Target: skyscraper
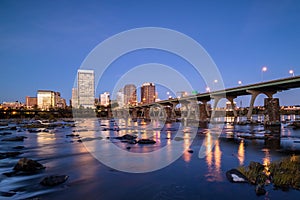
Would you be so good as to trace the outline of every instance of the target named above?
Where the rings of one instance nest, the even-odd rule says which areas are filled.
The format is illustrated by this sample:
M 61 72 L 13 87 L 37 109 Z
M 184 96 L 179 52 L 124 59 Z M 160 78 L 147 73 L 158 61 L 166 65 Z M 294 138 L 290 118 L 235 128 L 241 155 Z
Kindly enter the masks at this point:
M 78 85 L 77 90 L 78 88 L 78 106 L 80 106 L 86 108 L 92 108 L 94 107 L 95 97 L 95 90 L 94 75 L 94 71 L 92 70 L 78 70 L 78 79 L 77 81 Z
M 136 105 L 137 103 L 136 86 L 133 84 L 128 84 L 124 86 L 124 101 L 125 105 Z
M 144 104 L 154 103 L 156 98 L 156 94 L 155 87 L 154 83 L 144 83 L 141 88 L 141 103 Z

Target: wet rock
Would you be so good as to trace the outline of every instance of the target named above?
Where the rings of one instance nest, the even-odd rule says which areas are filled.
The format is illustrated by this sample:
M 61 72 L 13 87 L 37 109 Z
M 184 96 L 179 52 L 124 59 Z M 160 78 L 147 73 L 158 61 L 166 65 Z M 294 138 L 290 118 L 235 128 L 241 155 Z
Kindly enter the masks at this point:
M 23 153 L 19 152 L 6 152 L 4 153 L 0 153 L 0 159 L 10 158 L 11 157 L 15 157 Z
M 115 139 L 124 140 L 133 140 L 137 138 L 137 136 L 126 134 L 120 137 L 116 137 Z
M 260 196 L 261 195 L 265 195 L 266 193 L 266 189 L 265 191 L 264 185 L 259 185 L 261 184 L 255 186 L 257 187 L 255 189 L 256 195 Z
M 0 132 L 0 136 L 11 135 L 13 133 L 9 132 L 2 132 L 1 134 Z
M 128 140 L 128 142 L 126 143 L 131 144 L 136 144 L 137 142 L 137 140 Z
M 28 132 L 33 133 L 37 133 L 42 131 L 39 129 L 28 129 Z
M 187 152 L 191 153 L 195 152 L 191 149 L 188 149 Z
M 23 140 L 28 137 L 23 136 L 17 136 L 15 137 L 14 137 L 2 139 L 2 141 L 25 141 Z
M 17 147 L 13 147 L 13 149 L 24 149 L 26 147 L 22 146 L 15 146 Z
M 51 175 L 53 176 L 48 176 L 43 179 L 40 183 L 41 184 L 45 186 L 55 186 L 63 183 L 67 180 L 69 176 L 65 175 Z
M 128 146 L 128 147 L 125 148 L 128 150 L 130 150 L 132 148 Z
M 0 191 L 0 196 L 7 197 L 11 197 L 15 195 L 17 193 L 13 192 L 4 192 Z
M 14 166 L 13 170 L 18 171 L 30 172 L 34 172 L 45 168 L 43 165 L 36 161 L 29 159 L 25 158 L 21 158 L 15 166 Z
M 241 173 L 241 172 L 236 169 L 232 169 L 228 171 L 227 170 L 226 175 L 227 179 L 231 182 L 236 183 L 248 183 L 248 180 L 246 176 Z
M 138 144 L 155 144 L 156 142 L 156 141 L 149 139 L 140 139 L 139 141 L 138 139 Z
M 67 134 L 66 137 L 79 137 L 79 134 Z

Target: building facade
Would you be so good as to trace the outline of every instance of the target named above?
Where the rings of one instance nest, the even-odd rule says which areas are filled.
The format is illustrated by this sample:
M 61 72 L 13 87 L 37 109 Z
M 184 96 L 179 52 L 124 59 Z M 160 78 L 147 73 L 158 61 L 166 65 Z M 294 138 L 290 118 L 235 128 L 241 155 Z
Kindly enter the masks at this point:
M 76 88 L 72 88 L 72 93 L 71 102 L 71 106 L 74 108 L 78 108 L 79 107 L 78 104 L 78 89 Z
M 105 92 L 102 94 L 100 94 L 100 105 L 104 106 L 108 106 L 110 103 L 110 96 L 109 92 Z
M 37 102 L 38 108 L 44 110 L 48 110 L 55 107 L 55 93 L 54 91 L 46 90 L 38 90 L 37 95 Z
M 144 83 L 141 88 L 141 103 L 144 104 L 154 103 L 156 99 L 156 93 L 155 84 L 153 83 Z
M 78 107 L 89 108 L 94 108 L 95 100 L 95 90 L 94 75 L 94 71 L 92 70 L 78 70 L 77 82 L 78 86 L 77 88 L 78 102 Z
M 125 85 L 123 90 L 124 94 L 124 104 L 126 105 L 130 105 L 134 106 L 137 105 L 137 99 L 136 86 L 133 84 L 129 84 Z
M 26 108 L 31 109 L 35 108 L 36 106 L 37 108 L 37 97 L 32 97 L 26 96 Z
M 65 99 L 61 98 L 60 93 L 49 90 L 38 90 L 37 93 L 37 107 L 40 109 L 44 110 L 48 110 L 51 108 L 55 109 L 58 108 L 64 108 L 66 107 L 66 103 Z M 34 98 L 30 97 L 29 96 L 28 100 L 26 96 L 26 106 L 27 104 L 27 99 L 29 104 L 34 103 Z M 30 103 L 29 101 L 31 101 L 32 102 Z

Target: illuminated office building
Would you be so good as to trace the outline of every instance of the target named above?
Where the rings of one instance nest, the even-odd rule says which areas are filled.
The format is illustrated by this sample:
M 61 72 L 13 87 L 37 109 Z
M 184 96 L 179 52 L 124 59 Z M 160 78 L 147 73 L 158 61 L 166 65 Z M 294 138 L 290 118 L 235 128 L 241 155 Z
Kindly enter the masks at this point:
M 141 88 L 141 103 L 144 104 L 154 103 L 156 98 L 156 94 L 155 87 L 154 83 L 144 83 Z
M 79 107 L 88 108 L 94 108 L 95 98 L 95 90 L 94 75 L 94 71 L 92 70 L 78 70 L 77 83 L 78 85 L 77 89 L 78 101 L 78 105 Z

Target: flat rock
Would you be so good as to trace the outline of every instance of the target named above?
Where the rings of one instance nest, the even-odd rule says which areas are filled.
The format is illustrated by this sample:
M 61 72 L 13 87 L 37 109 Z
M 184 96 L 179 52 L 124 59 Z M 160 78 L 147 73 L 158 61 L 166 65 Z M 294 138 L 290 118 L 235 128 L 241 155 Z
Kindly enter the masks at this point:
M 38 170 L 44 169 L 45 167 L 41 164 L 36 161 L 29 159 L 25 158 L 21 158 L 18 162 L 14 167 L 13 170 L 16 171 L 33 172 L 37 171 Z
M 149 139 L 140 139 L 139 141 L 138 139 L 138 144 L 155 144 L 156 142 L 156 141 Z
M 11 135 L 13 133 L 9 132 L 2 132 L 1 134 L 0 132 L 0 136 Z
M 227 179 L 231 182 L 236 183 L 248 183 L 248 180 L 246 176 L 241 173 L 241 172 L 236 169 L 232 169 L 228 171 L 227 170 L 226 175 Z
M 45 186 L 55 186 L 63 183 L 67 180 L 69 176 L 65 175 L 51 175 L 53 176 L 48 176 L 43 179 L 40 183 L 41 184 Z
M 11 157 L 15 157 L 23 153 L 19 152 L 6 152 L 4 153 L 0 153 L 0 159 L 10 158 Z
M 17 193 L 13 192 L 4 192 L 0 191 L 0 196 L 7 197 L 11 197 Z
M 28 138 L 24 136 L 18 136 L 14 137 L 6 138 L 2 139 L 2 141 L 24 141 L 25 138 Z

